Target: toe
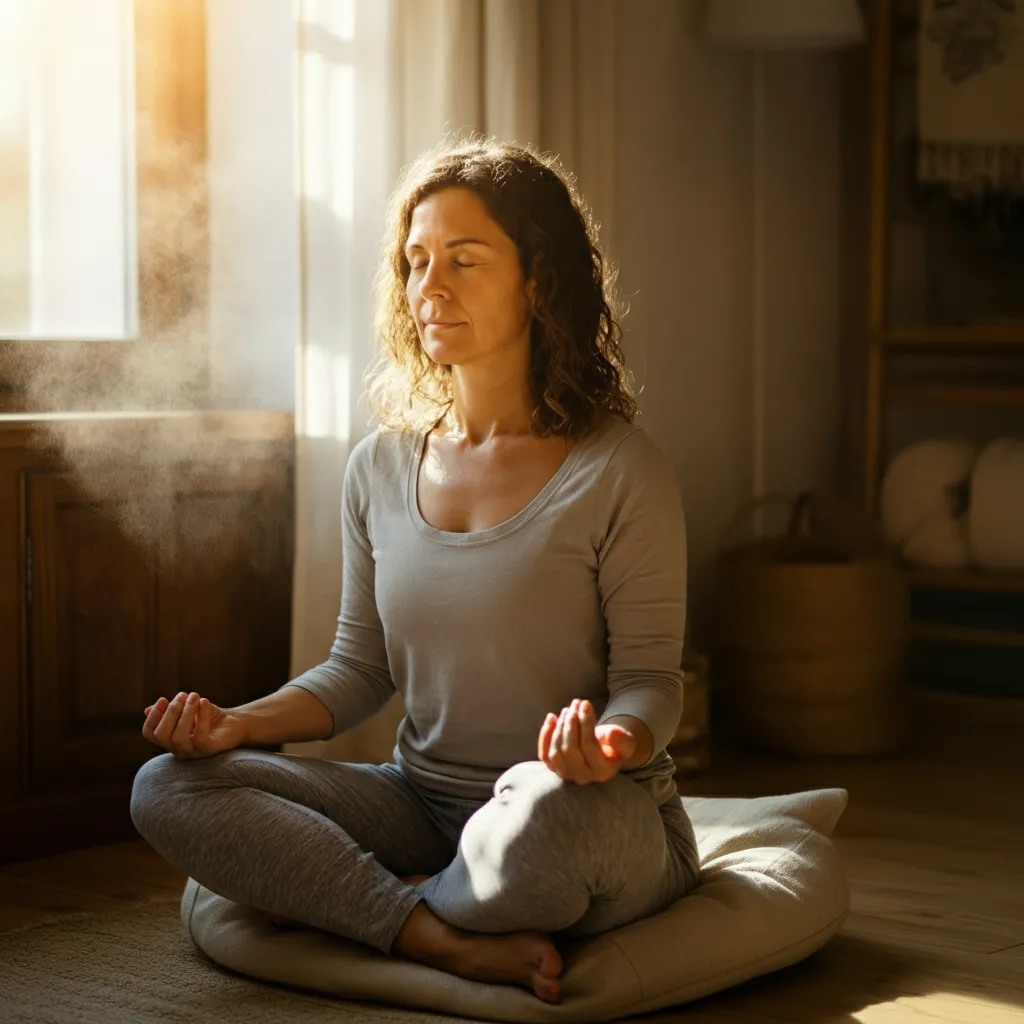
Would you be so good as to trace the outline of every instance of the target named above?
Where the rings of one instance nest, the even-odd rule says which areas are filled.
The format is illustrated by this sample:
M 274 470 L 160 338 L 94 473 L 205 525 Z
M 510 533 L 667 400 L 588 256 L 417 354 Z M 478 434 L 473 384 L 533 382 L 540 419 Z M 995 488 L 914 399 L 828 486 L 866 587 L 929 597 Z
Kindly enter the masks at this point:
M 533 987 L 536 994 L 541 1000 L 551 1003 L 559 1003 L 560 989 L 559 982 L 555 979 L 547 977 L 539 973 L 534 973 L 532 980 Z

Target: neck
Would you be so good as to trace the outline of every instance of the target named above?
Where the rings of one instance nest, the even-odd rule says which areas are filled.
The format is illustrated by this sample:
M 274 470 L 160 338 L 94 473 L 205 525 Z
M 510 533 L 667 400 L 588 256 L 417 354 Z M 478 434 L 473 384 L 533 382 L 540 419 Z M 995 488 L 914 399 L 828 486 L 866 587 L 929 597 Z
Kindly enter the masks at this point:
M 473 444 L 482 444 L 495 438 L 505 436 L 519 436 L 531 433 L 530 400 L 527 366 L 524 360 L 518 358 L 514 363 L 508 362 L 495 373 L 495 368 L 475 365 L 452 367 L 452 406 L 442 423 L 452 435 Z

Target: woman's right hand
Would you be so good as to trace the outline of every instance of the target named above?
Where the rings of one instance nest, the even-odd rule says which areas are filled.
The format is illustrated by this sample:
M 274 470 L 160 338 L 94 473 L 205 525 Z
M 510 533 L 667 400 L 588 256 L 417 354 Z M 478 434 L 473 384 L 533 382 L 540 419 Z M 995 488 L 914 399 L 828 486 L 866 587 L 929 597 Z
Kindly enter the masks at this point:
M 180 693 L 169 702 L 161 696 L 154 705 L 145 709 L 146 719 L 141 733 L 147 740 L 171 752 L 176 758 L 185 759 L 208 757 L 240 746 L 243 740 L 241 722 L 238 717 L 193 692 L 189 694 Z

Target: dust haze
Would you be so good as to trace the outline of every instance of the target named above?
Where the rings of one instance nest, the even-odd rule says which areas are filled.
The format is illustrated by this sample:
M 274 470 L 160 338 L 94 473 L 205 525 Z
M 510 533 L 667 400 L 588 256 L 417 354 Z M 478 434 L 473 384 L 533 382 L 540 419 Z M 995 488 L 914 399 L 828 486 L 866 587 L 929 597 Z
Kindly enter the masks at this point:
M 210 388 L 209 285 L 210 249 L 208 167 L 203 155 L 184 143 L 153 146 L 140 125 L 138 180 L 138 340 L 108 343 L 16 344 L 13 369 L 21 402 L 28 412 L 95 413 L 48 421 L 43 426 L 61 468 L 72 475 L 77 489 L 102 507 L 161 566 L 203 563 L 207 571 L 241 554 L 258 569 L 279 563 L 291 522 L 291 439 L 264 423 L 263 434 L 243 434 L 215 411 L 228 407 Z M 123 420 L 112 413 L 166 413 Z M 231 408 L 245 407 L 244 396 L 231 395 Z

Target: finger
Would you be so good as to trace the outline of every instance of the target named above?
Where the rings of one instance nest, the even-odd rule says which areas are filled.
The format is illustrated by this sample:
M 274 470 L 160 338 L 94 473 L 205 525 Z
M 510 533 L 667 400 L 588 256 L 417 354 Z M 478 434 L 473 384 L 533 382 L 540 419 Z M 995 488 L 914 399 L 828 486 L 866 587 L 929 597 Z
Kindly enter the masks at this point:
M 552 733 L 549 751 L 549 757 L 553 758 L 561 756 L 563 745 L 563 737 L 565 726 L 567 709 L 563 708 L 559 714 Z
M 167 706 L 168 702 L 165 698 L 161 697 L 152 705 L 146 709 L 146 721 L 143 727 L 143 734 L 148 737 L 152 736 L 156 727 L 159 723 Z
M 594 780 L 583 755 L 580 746 L 580 724 L 578 716 L 579 700 L 574 700 L 567 713 L 562 740 L 562 751 L 571 780 L 578 784 L 586 784 Z
M 182 711 L 172 737 L 174 744 L 186 752 L 194 751 L 194 744 L 192 736 L 199 697 L 198 693 L 193 692 L 187 695 Z
M 145 713 L 148 718 L 154 711 L 162 714 L 163 711 L 166 707 L 168 702 L 165 697 L 160 697 L 151 705 L 147 706 Z
M 153 717 L 153 730 L 156 736 L 162 740 L 165 735 L 169 735 L 174 723 L 177 710 L 174 705 L 174 698 L 160 697 L 151 713 Z
M 549 749 L 554 731 L 558 718 L 553 714 L 549 713 L 546 717 L 540 731 L 538 739 L 538 759 L 547 764 L 549 757 Z
M 201 698 L 197 696 L 196 700 L 192 735 L 193 743 L 197 743 L 200 738 L 208 738 L 210 723 L 209 703 L 205 698 Z
M 607 759 L 596 736 L 597 718 L 592 704 L 588 701 L 583 701 L 580 716 L 581 744 L 581 752 L 586 762 L 592 771 L 599 773 L 606 771 L 607 767 Z
M 567 710 L 563 708 L 554 729 L 549 747 L 548 765 L 562 778 L 567 780 L 568 774 L 562 749 L 562 737 L 565 725 Z
M 578 701 L 574 700 L 566 710 L 566 716 L 562 736 L 562 747 L 564 753 L 579 749 L 580 739 L 580 729 L 577 715 Z
M 155 737 L 166 745 L 170 744 L 172 735 L 181 716 L 187 694 L 180 691 L 168 704 L 159 723 L 154 730 Z

